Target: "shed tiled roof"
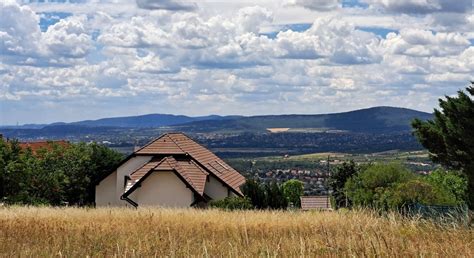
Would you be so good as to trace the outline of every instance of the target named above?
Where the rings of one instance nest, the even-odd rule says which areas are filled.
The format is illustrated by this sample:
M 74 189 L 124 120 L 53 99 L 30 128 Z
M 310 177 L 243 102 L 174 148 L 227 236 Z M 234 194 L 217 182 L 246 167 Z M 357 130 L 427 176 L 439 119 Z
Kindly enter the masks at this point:
M 302 196 L 301 198 L 300 196 L 301 206 L 302 210 L 327 210 L 332 209 L 330 201 L 329 196 Z
M 177 172 L 194 190 L 202 196 L 204 192 L 207 174 L 212 174 L 237 193 L 243 195 L 239 187 L 246 181 L 243 176 L 210 151 L 187 136 L 181 133 L 168 133 L 151 142 L 135 152 L 134 155 L 154 155 L 155 157 L 149 162 L 138 169 L 130 175 L 130 180 L 127 185 L 125 193 L 126 195 L 129 191 L 133 191 L 132 186 L 144 179 L 146 175 L 154 171 L 172 170 Z

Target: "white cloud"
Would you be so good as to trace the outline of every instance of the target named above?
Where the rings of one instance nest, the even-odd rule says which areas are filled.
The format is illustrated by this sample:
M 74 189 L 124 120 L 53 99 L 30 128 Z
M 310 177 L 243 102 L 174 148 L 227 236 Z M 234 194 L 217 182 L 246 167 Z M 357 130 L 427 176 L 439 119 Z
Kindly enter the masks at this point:
M 136 2 L 139 8 L 154 10 L 158 10 L 162 9 L 164 10 L 179 11 L 192 11 L 196 9 L 197 7 L 195 3 L 176 0 L 136 0 Z
M 0 53 L 10 55 L 18 55 L 22 56 L 31 55 L 36 55 L 40 51 L 37 42 L 40 41 L 41 33 L 38 25 L 39 21 L 39 17 L 27 6 L 20 6 L 14 2 L 10 2 L 0 2 Z
M 84 28 L 84 24 L 87 18 L 84 16 L 75 16 L 61 20 L 48 28 L 48 29 L 44 34 L 42 40 L 50 52 L 55 56 L 61 56 L 75 58 L 83 57 L 87 55 L 92 48 L 93 43 L 91 37 Z
M 337 9 L 341 7 L 341 0 L 288 0 L 287 4 L 291 6 L 291 5 L 296 6 L 301 6 L 308 9 L 312 10 L 321 11 L 328 11 Z
M 394 54 L 398 54 L 423 57 L 436 56 L 455 55 L 460 53 L 470 45 L 469 41 L 459 33 L 434 33 L 430 31 L 415 29 L 402 29 L 399 34 L 391 33 L 388 34 L 386 39 L 382 43 L 384 48 Z
M 413 14 L 420 13 L 422 14 L 438 12 L 451 12 L 462 13 L 467 12 L 472 9 L 472 4 L 471 0 L 458 0 L 454 1 L 450 0 L 364 0 L 364 2 L 368 3 L 373 6 L 382 8 L 387 11 L 392 12 Z
M 443 9 L 424 15 L 399 14 L 393 9 L 380 11 L 381 4 L 368 9 L 356 8 L 340 8 L 339 1 L 293 1 L 293 5 L 262 0 L 232 3 L 200 2 L 192 12 L 174 11 L 169 9 L 138 9 L 134 0 L 122 0 L 79 4 L 36 4 L 29 6 L 21 6 L 15 3 L 1 3 L 0 28 L 0 98 L 8 110 L 15 110 L 16 117 L 8 116 L 5 121 L 16 121 L 17 117 L 30 118 L 33 107 L 43 114 L 52 115 L 51 103 L 68 111 L 53 120 L 95 118 L 82 112 L 84 105 L 94 112 L 94 116 L 104 116 L 158 112 L 197 114 L 219 113 L 223 114 L 306 113 L 332 112 L 376 105 L 392 105 L 431 110 L 439 96 L 452 93 L 464 86 L 474 73 L 474 52 L 471 41 L 474 37 L 467 25 L 474 20 L 469 14 L 459 13 L 464 19 L 457 19 L 447 16 Z M 41 31 L 39 12 L 57 10 L 72 12 L 70 16 Z M 393 29 L 388 35 L 377 35 L 377 29 Z M 308 29 L 282 22 L 311 24 Z M 77 112 L 79 117 L 63 116 Z M 160 4 L 171 2 L 155 1 Z M 221 9 L 212 9 L 219 5 Z

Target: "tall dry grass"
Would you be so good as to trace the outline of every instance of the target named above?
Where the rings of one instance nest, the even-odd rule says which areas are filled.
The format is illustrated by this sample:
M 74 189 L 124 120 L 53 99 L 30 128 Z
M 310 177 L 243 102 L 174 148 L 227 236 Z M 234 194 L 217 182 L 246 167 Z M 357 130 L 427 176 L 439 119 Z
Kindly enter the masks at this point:
M 0 209 L 0 256 L 64 256 L 73 257 L 96 256 L 102 257 L 117 256 L 210 256 L 214 257 L 231 256 L 235 257 L 256 256 L 395 256 L 403 257 L 410 256 L 474 257 L 473 229 L 453 226 L 439 226 L 426 222 L 401 219 L 395 215 L 383 218 L 366 211 L 350 212 L 291 212 L 249 211 L 229 212 L 216 210 L 174 209 L 119 209 L 51 208 L 8 207 Z

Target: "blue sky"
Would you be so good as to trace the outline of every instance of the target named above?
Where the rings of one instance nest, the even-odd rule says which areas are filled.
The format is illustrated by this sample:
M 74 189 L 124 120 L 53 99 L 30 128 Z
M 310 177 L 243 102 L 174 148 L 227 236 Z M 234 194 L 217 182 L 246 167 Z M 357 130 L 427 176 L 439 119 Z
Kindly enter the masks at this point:
M 0 3 L 0 124 L 45 123 L 153 113 L 166 113 L 192 115 L 223 114 L 253 115 L 257 114 L 318 113 L 336 112 L 381 105 L 397 106 L 429 111 L 436 107 L 439 96 L 453 95 L 474 79 L 474 18 L 471 1 L 428 0 L 284 0 L 280 1 L 260 0 L 249 1 L 121 0 L 43 1 L 28 1 L 5 0 Z

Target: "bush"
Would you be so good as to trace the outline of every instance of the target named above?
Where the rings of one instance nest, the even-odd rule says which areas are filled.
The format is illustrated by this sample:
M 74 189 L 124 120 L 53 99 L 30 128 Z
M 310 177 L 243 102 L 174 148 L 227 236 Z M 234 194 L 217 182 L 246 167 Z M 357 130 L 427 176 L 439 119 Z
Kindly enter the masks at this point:
M 426 177 L 417 175 L 408 170 L 399 164 L 377 164 L 371 166 L 352 177 L 346 183 L 344 188 L 348 197 L 354 205 L 359 206 L 371 207 L 381 210 L 398 210 L 405 206 L 417 203 L 427 205 L 456 205 L 461 204 L 464 192 L 467 187 L 465 181 L 458 175 L 442 171 L 437 171 Z
M 210 207 L 223 209 L 230 210 L 246 210 L 254 208 L 251 202 L 248 198 L 236 197 L 226 197 L 225 199 L 212 201 L 209 204 Z
M 414 204 L 433 205 L 456 205 L 456 199 L 451 193 L 442 188 L 440 188 L 420 178 L 421 179 L 414 179 L 404 183 L 400 183 L 391 188 L 386 190 L 380 197 L 376 206 L 386 209 L 399 209 L 408 205 Z
M 390 189 L 397 184 L 407 182 L 417 176 L 401 165 L 396 163 L 392 163 L 390 164 L 375 164 L 355 175 L 346 182 L 344 189 L 350 201 L 357 206 L 365 206 L 377 208 L 381 208 L 380 204 L 385 202 L 380 200 L 380 198 L 387 198 L 386 196 L 385 190 Z
M 465 204 L 467 201 L 467 195 L 468 183 L 465 175 L 458 171 L 446 171 L 439 169 L 434 171 L 427 177 L 427 181 L 431 183 L 437 187 L 442 189 L 445 191 L 450 193 L 455 199 L 456 204 Z

